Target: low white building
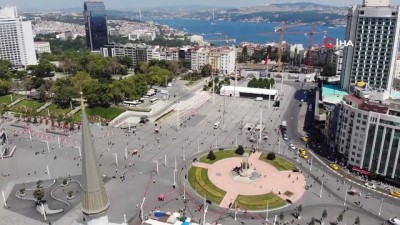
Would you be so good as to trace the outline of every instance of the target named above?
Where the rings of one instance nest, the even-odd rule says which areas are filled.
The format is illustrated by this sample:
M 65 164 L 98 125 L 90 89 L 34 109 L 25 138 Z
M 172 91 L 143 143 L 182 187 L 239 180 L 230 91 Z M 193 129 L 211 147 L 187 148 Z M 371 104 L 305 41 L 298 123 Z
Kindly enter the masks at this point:
M 194 43 L 202 43 L 204 40 L 203 36 L 199 35 L 191 35 L 193 36 L 189 36 L 189 40 Z
M 51 53 L 51 49 L 50 44 L 49 42 L 45 42 L 42 41 L 38 42 L 34 42 L 35 51 L 40 54 L 43 53 Z
M 258 97 L 262 97 L 266 100 L 270 99 L 272 101 L 276 100 L 278 97 L 278 90 L 274 89 L 253 88 L 237 86 L 222 86 L 220 90 L 220 95 L 225 96 L 234 97 L 232 96 L 243 97 L 250 97 L 254 98 Z

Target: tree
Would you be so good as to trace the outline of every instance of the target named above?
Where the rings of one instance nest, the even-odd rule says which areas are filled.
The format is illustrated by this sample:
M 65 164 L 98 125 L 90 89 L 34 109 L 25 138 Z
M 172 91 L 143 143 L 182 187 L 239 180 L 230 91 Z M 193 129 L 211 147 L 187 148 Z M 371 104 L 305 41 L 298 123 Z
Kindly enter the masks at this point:
M 207 159 L 211 160 L 215 160 L 216 158 L 216 156 L 212 150 L 211 149 L 208 155 L 207 154 Z
M 211 76 L 212 70 L 212 68 L 210 64 L 208 64 L 204 65 L 201 69 L 201 74 L 204 78 L 205 77 Z
M 128 67 L 128 68 L 132 68 L 133 66 L 133 60 L 132 58 L 128 56 L 123 56 L 125 57 L 117 57 L 117 62 Z
M 361 217 L 357 216 L 354 223 L 356 225 L 360 225 L 360 218 Z
M 237 149 L 236 148 L 235 153 L 239 155 L 243 155 L 244 153 L 244 149 L 242 145 L 239 145 Z
M 44 195 L 44 193 L 45 193 L 43 188 L 37 188 L 33 193 L 34 198 L 39 202 L 43 199 Z
M 68 191 L 67 195 L 68 193 L 68 197 L 70 197 L 70 199 L 73 195 L 73 191 L 69 190 L 71 191 Z
M 283 212 L 280 212 L 279 217 L 280 220 L 284 220 L 284 216 Z
M 0 79 L 0 95 L 4 95 L 8 94 L 11 87 L 11 82 L 7 80 Z
M 266 158 L 269 160 L 274 160 L 276 157 L 275 153 L 271 152 L 269 153 L 268 153 Z
M 51 72 L 55 70 L 56 66 L 51 63 L 47 60 L 41 60 L 38 65 L 32 67 L 33 72 L 32 70 L 34 76 L 41 78 L 46 77 L 50 77 L 51 75 L 52 77 Z
M 319 74 L 324 77 L 328 77 L 335 76 L 336 74 L 336 68 L 331 64 L 327 64 L 323 69 L 321 73 Z
M 310 222 L 307 224 L 311 225 L 315 225 L 315 219 L 316 218 L 312 217 Z

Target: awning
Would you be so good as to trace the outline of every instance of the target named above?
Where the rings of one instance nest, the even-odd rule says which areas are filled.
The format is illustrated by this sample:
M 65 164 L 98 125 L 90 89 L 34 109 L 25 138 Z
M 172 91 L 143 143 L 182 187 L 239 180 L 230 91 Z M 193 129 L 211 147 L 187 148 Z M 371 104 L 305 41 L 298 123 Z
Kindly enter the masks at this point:
M 360 168 L 356 166 L 353 166 L 352 169 L 353 170 L 365 175 L 370 175 L 370 172 L 366 170 Z

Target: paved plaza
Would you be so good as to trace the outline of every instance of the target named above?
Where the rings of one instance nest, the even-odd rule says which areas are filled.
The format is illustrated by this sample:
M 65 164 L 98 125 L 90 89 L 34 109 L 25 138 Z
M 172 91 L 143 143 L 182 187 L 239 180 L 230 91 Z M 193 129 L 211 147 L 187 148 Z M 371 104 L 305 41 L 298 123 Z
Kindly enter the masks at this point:
M 129 224 L 140 224 L 140 204 L 146 196 L 143 206 L 145 216 L 152 214 L 155 209 L 171 212 L 186 209 L 186 215 L 198 221 L 202 220 L 204 210 L 202 197 L 193 191 L 185 181 L 185 175 L 194 158 L 207 154 L 209 150 L 221 147 L 228 148 L 236 148 L 236 143 L 247 148 L 255 147 L 256 143 L 249 142 L 249 138 L 257 139 L 257 134 L 242 132 L 240 124 L 250 123 L 259 124 L 261 112 L 263 124 L 266 128 L 269 138 L 259 143 L 259 148 L 274 152 L 294 162 L 304 174 L 304 179 L 299 176 L 299 186 L 311 185 L 294 204 L 280 210 L 272 210 L 268 212 L 268 221 L 273 221 L 275 216 L 282 212 L 289 222 L 295 219 L 292 215 L 300 203 L 303 207 L 302 218 L 293 224 L 307 224 L 312 217 L 319 218 L 324 208 L 328 211 L 327 221 L 334 221 L 340 212 L 349 207 L 344 216 L 344 223 L 352 224 L 356 216 L 360 216 L 362 224 L 380 224 L 385 220 L 398 214 L 400 202 L 386 197 L 378 216 L 382 196 L 361 187 L 356 187 L 364 194 L 360 196 L 346 195 L 346 190 L 351 184 L 330 170 L 314 157 L 311 171 L 309 161 L 297 157 L 288 147 L 288 143 L 283 141 L 275 131 L 284 119 L 288 121 L 288 129 L 295 129 L 292 122 L 298 122 L 299 100 L 293 100 L 299 87 L 284 85 L 280 109 L 268 108 L 268 101 L 257 101 L 247 98 L 232 98 L 215 95 L 214 102 L 212 96 L 196 111 L 195 115 L 177 129 L 176 114 L 172 113 L 161 121 L 140 125 L 130 131 L 117 128 L 92 125 L 91 128 L 97 153 L 100 157 L 100 173 L 110 180 L 105 184 L 111 205 L 108 211 L 111 222 L 124 223 L 124 214 Z M 46 133 L 44 125 L 28 124 L 28 129 L 6 126 L 8 135 L 17 148 L 12 158 L 1 160 L 0 169 L 3 175 L 0 179 L 0 187 L 4 192 L 6 199 L 11 198 L 15 184 L 34 182 L 49 179 L 46 168 L 48 165 L 51 179 L 81 175 L 81 164 L 79 151 L 81 134 L 79 131 L 67 136 Z M 1 224 L 45 224 L 68 225 L 82 222 L 81 205 L 72 208 L 59 220 L 45 220 L 32 215 L 15 214 L 9 206 L 0 209 Z M 265 224 L 266 213 L 238 212 L 236 222 L 233 210 L 211 205 L 207 214 L 206 221 L 224 224 Z M 177 187 L 173 189 L 173 179 L 175 160 L 177 164 Z M 293 180 L 283 176 L 282 181 L 292 185 Z M 166 197 L 164 201 L 159 201 L 158 197 L 162 192 Z M 214 124 L 218 121 L 222 122 L 219 129 L 214 129 Z M 355 204 L 354 201 L 361 201 L 363 208 Z M 261 186 L 266 188 L 270 184 L 266 182 Z M 154 131 L 155 127 L 159 130 L 158 135 Z M 186 95 L 185 99 L 190 99 L 191 95 Z M 13 137 L 14 131 L 19 135 Z M 322 195 L 320 197 L 322 180 Z M 132 154 L 135 149 L 138 153 Z
M 261 152 L 257 152 L 250 155 L 249 160 L 252 169 L 260 173 L 260 178 L 250 183 L 246 183 L 234 180 L 231 174 L 232 168 L 239 166 L 244 158 L 240 157 L 236 157 L 220 160 L 212 164 L 202 163 L 194 163 L 193 166 L 208 168 L 208 177 L 212 183 L 221 189 L 227 192 L 224 198 L 220 204 L 221 207 L 228 208 L 230 203 L 234 202 L 238 195 L 260 195 L 272 192 L 284 200 L 288 199 L 295 202 L 301 198 L 305 191 L 304 187 L 306 184 L 303 174 L 290 171 L 279 171 L 273 166 L 258 159 L 260 158 Z M 294 194 L 289 197 L 283 194 L 288 190 Z

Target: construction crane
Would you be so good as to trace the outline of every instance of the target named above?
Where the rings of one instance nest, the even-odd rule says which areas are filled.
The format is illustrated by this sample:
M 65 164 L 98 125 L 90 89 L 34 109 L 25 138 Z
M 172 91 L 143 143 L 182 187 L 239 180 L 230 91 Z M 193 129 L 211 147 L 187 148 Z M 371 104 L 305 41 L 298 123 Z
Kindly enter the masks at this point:
M 278 55 L 277 70 L 278 72 L 282 72 L 282 54 L 283 50 L 284 34 L 304 34 L 304 31 L 300 32 L 299 31 L 289 32 L 284 31 L 288 28 L 296 27 L 305 25 L 304 23 L 296 24 L 284 26 L 283 22 L 280 26 L 276 27 L 275 28 L 274 32 L 265 32 L 259 33 L 257 34 L 266 35 L 276 34 L 280 35 L 280 39 L 278 51 Z
M 314 42 L 314 34 L 323 33 L 324 35 L 324 37 L 327 33 L 327 31 L 316 31 L 316 27 L 314 24 L 312 30 L 304 34 L 309 35 L 310 43 L 309 49 L 308 52 L 308 59 L 307 68 L 307 72 L 310 73 L 312 72 L 312 54 Z
M 236 39 L 234 38 L 228 38 L 228 36 L 224 36 L 226 37 L 224 39 L 220 39 L 206 40 L 208 42 L 223 42 L 221 41 L 225 42 L 226 47 L 230 41 L 231 42 L 235 43 L 236 41 Z

